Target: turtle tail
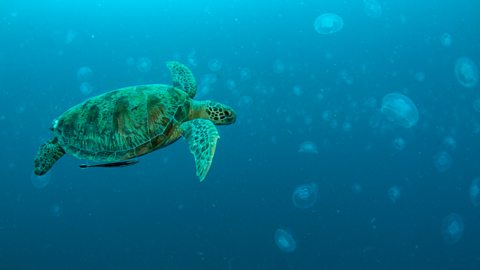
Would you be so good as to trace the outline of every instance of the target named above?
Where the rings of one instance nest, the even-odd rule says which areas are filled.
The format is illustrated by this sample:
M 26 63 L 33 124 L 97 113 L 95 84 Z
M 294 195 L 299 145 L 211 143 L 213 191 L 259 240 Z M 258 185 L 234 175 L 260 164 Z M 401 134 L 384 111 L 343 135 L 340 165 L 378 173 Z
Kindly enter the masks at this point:
M 39 176 L 43 175 L 51 169 L 55 162 L 59 160 L 65 153 L 64 149 L 58 144 L 58 138 L 52 138 L 42 145 L 39 149 L 34 161 L 34 173 Z

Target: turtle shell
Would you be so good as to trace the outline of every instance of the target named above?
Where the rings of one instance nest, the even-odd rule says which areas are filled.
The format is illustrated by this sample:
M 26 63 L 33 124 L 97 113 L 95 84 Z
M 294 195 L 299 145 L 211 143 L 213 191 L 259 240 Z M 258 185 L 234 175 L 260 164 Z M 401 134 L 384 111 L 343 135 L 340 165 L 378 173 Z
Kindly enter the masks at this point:
M 61 115 L 54 123 L 53 130 L 64 150 L 78 158 L 103 161 L 119 161 L 142 155 L 169 144 L 178 139 L 180 133 L 175 131 L 179 125 L 187 118 L 190 107 L 190 99 L 186 93 L 171 86 L 157 84 L 128 87 L 112 91 L 89 99 L 80 104 L 73 107 Z

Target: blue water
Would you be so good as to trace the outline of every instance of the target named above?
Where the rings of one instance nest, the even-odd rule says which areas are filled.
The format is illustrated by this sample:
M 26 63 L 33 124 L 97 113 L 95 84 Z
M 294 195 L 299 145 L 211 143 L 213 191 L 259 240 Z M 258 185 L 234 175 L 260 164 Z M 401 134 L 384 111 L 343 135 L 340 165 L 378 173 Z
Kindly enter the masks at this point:
M 480 209 L 471 189 L 473 179 L 480 176 L 480 84 L 465 88 L 454 71 L 458 59 L 466 57 L 479 68 L 480 62 L 479 2 L 475 0 L 415 0 L 233 1 L 126 1 L 1 0 L 0 9 L 0 142 L 0 269 L 429 269 L 480 269 Z M 44 179 L 32 178 L 33 160 L 39 146 L 52 135 L 49 129 L 52 120 L 73 105 L 103 92 L 130 85 L 171 82 L 165 62 L 174 59 L 190 66 L 200 87 L 196 99 L 211 99 L 231 105 L 239 117 L 234 125 L 218 127 L 220 135 L 212 168 L 202 184 L 195 175 L 194 161 L 185 139 L 141 158 L 139 164 L 127 168 L 79 170 L 80 160 L 65 155 Z M 384 95 L 397 92 L 411 99 L 419 114 L 415 124 L 399 124 L 408 113 L 390 115 L 381 107 Z M 317 17 L 325 13 L 335 13 L 343 19 L 343 28 L 332 34 L 319 34 L 313 25 Z M 292 200 L 294 189 L 307 183 L 316 185 L 316 202 L 307 208 L 296 208 Z M 287 253 L 277 246 L 274 237 L 279 228 L 295 240 L 295 250 Z M 368 11 L 364 6 L 373 2 L 381 7 Z M 76 74 L 84 67 L 88 67 L 92 74 Z M 404 108 L 406 103 L 397 103 L 393 108 Z

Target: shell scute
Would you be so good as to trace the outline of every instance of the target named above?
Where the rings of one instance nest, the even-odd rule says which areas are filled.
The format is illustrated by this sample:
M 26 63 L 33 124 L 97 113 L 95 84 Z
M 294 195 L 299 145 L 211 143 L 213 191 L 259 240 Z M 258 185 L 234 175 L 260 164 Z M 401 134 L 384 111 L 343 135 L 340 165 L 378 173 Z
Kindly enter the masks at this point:
M 125 159 L 145 154 L 157 148 L 167 141 L 176 138 L 169 138 L 172 134 L 171 129 L 178 125 L 178 111 L 185 111 L 189 106 L 189 98 L 186 93 L 167 85 L 143 85 L 124 88 L 103 94 L 92 98 L 70 109 L 60 116 L 54 129 L 60 143 L 66 151 L 80 158 L 112 161 Z

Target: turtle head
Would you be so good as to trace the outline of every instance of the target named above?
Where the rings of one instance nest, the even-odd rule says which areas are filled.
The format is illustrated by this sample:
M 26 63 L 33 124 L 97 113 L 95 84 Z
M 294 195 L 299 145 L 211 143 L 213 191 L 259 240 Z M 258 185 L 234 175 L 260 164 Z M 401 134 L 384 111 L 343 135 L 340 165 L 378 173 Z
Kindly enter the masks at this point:
M 236 114 L 234 110 L 230 107 L 221 103 L 216 102 L 208 100 L 206 101 L 194 101 L 193 109 L 191 113 L 191 118 L 194 119 L 198 118 L 209 119 L 217 125 L 224 125 L 233 124 L 236 120 Z

